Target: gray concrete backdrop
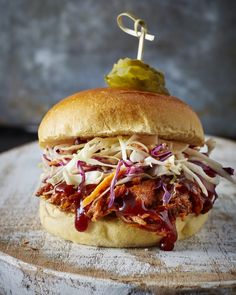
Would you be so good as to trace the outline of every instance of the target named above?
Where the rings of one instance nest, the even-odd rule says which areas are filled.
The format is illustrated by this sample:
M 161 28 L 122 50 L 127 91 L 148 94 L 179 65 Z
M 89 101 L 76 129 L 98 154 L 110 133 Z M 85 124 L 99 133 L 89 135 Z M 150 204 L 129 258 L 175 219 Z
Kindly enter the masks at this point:
M 28 128 L 36 128 L 43 114 L 49 107 L 60 99 L 74 92 L 88 88 L 104 86 L 103 76 L 111 69 L 113 63 L 121 57 L 136 57 L 138 40 L 122 32 L 116 25 L 116 17 L 121 11 L 129 10 L 146 20 L 150 32 L 157 36 L 154 42 L 145 42 L 144 60 L 165 73 L 168 88 L 173 95 L 180 97 L 188 103 L 197 111 L 201 118 L 205 129 L 209 133 L 229 137 L 236 138 L 236 0 L 177 0 L 129 0 L 99 0 L 71 0 L 67 1 L 57 0 L 10 0 L 0 0 L 0 125 L 11 125 L 24 126 Z

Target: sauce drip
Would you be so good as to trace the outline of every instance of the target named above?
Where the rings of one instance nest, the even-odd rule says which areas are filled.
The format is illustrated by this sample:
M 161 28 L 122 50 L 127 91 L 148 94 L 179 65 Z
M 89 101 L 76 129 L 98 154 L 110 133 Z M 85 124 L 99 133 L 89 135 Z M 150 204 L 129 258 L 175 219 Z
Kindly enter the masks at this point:
M 169 251 L 173 250 L 175 242 L 176 242 L 178 237 L 175 222 L 175 218 L 173 218 L 168 210 L 167 209 L 161 212 L 160 212 L 164 226 L 164 229 L 167 234 L 166 236 L 162 238 L 159 245 L 161 250 L 168 251 Z
M 79 208 L 76 209 L 75 223 L 75 227 L 77 231 L 81 232 L 86 231 L 87 227 L 88 227 L 89 219 L 85 214 L 84 211 Z
M 160 244 L 160 246 L 159 244 L 161 250 L 168 251 L 172 251 L 174 248 L 174 244 L 176 241 L 176 239 L 174 239 L 173 240 L 172 235 L 167 235 L 167 236 L 161 239 Z
M 87 230 L 90 219 L 89 218 L 85 213 L 84 209 L 82 208 L 81 207 L 82 196 L 83 194 L 80 188 L 79 188 L 77 192 L 79 195 L 79 199 L 78 197 L 77 204 L 75 214 L 75 227 L 77 231 L 82 232 L 86 231 Z M 83 188 L 83 191 L 85 191 L 85 188 Z

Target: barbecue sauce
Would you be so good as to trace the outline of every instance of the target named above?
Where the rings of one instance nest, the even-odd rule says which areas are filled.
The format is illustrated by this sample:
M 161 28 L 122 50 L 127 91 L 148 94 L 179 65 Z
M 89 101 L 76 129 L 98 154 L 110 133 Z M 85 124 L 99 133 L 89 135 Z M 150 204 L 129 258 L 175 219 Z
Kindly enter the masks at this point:
M 177 234 L 174 222 L 170 219 L 168 211 L 165 207 L 162 208 L 158 211 L 150 210 L 145 208 L 141 200 L 137 200 L 130 195 L 128 195 L 122 200 L 124 204 L 117 206 L 113 208 L 117 211 L 117 215 L 130 216 L 136 216 L 141 215 L 147 213 L 151 215 L 149 216 L 154 216 L 159 219 L 160 227 L 161 232 L 166 233 L 166 236 L 161 239 L 160 243 L 160 247 L 162 250 L 169 251 L 173 250 L 175 241 L 177 240 Z M 79 203 L 76 210 L 75 221 L 75 227 L 80 233 L 87 230 L 90 219 L 85 213 L 83 209 L 82 210 Z
M 161 250 L 168 251 L 172 251 L 174 247 L 175 242 L 176 242 L 178 237 L 175 223 L 175 219 L 168 210 L 164 210 L 166 211 L 161 212 L 161 216 L 163 221 L 164 226 L 165 225 L 164 229 L 167 233 L 167 235 L 161 239 L 160 243 L 159 245 Z
M 176 242 L 177 238 L 177 233 L 175 225 L 175 220 L 176 219 L 171 216 L 168 215 L 170 214 L 168 211 L 165 207 L 165 206 L 160 207 L 160 209 L 156 210 L 152 210 L 146 209 L 141 200 L 135 200 L 132 196 L 128 195 L 127 197 L 123 199 L 123 206 L 119 208 L 119 214 L 121 213 L 122 215 L 127 216 L 134 216 L 141 215 L 147 213 L 152 217 L 152 216 L 156 217 L 155 219 L 159 218 L 158 219 L 158 223 L 160 224 L 160 229 L 159 229 L 161 233 L 166 233 L 166 236 L 163 237 L 160 242 L 160 249 L 165 251 L 169 251 L 173 250 L 175 242 Z M 159 231 L 156 233 L 159 234 Z
M 77 191 L 75 190 L 73 185 L 67 185 L 66 183 L 62 183 L 62 184 L 57 185 L 55 189 L 55 192 L 59 193 L 63 193 L 67 195 L 71 195 L 75 193 Z
M 114 212 L 115 212 L 118 218 L 121 216 L 127 217 L 134 216 L 140 216 L 144 214 L 149 214 L 149 216 L 146 220 L 148 225 L 138 225 L 138 227 L 154 232 L 159 235 L 163 236 L 159 244 L 160 249 L 165 251 L 169 251 L 173 250 L 176 241 L 178 237 L 175 223 L 176 221 L 176 217 L 171 210 L 168 209 L 168 206 L 158 206 L 153 209 L 147 208 L 141 199 L 137 199 L 127 190 L 124 196 L 115 198 L 113 206 L 109 209 Z M 75 228 L 80 232 L 86 231 L 87 228 L 90 221 L 90 219 L 86 214 L 85 210 L 80 207 L 80 201 L 82 197 L 82 194 L 80 194 L 76 211 L 75 222 Z M 205 197 L 203 201 L 203 208 L 201 208 L 201 213 L 205 213 L 211 209 L 213 201 L 212 203 L 213 195 L 209 198 Z M 179 188 L 182 194 L 187 192 L 193 195 L 197 193 L 191 183 L 187 183 Z M 193 201 L 194 210 L 196 206 Z
M 75 227 L 77 230 L 77 231 L 81 232 L 86 231 L 87 227 L 88 227 L 89 219 L 85 214 L 84 211 L 79 208 L 76 209 L 75 223 Z
M 172 251 L 174 248 L 174 244 L 176 241 L 176 239 L 172 237 L 176 237 L 173 235 L 174 236 L 170 235 L 165 236 L 167 237 L 162 238 L 159 245 L 161 250 L 168 251 Z

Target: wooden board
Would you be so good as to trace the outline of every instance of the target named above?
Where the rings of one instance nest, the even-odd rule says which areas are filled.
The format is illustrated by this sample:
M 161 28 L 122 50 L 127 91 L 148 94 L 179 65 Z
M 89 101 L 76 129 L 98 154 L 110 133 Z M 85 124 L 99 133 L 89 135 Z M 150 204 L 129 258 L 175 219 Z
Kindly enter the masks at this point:
M 39 163 L 41 153 L 36 143 L 32 143 L 0 155 L 0 294 L 134 294 L 170 294 L 176 292 L 180 293 L 184 292 L 207 294 L 211 293 L 232 294 L 236 292 L 236 187 L 223 179 L 218 189 L 219 197 L 208 221 L 204 228 L 194 237 L 177 243 L 173 252 L 162 252 L 158 248 L 140 249 L 107 249 L 77 245 L 57 238 L 47 233 L 41 228 L 38 216 L 38 199 L 32 196 L 37 185 L 40 173 Z M 217 149 L 213 152 L 213 157 L 225 165 L 236 168 L 236 143 L 217 138 Z

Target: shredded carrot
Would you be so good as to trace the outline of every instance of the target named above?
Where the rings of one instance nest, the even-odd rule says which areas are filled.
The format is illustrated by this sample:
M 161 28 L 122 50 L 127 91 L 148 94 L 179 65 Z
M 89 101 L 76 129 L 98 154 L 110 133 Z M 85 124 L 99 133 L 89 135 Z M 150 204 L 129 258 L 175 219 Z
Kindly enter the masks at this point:
M 58 164 L 58 161 L 57 160 L 53 160 L 48 163 L 49 166 L 54 166 Z
M 93 192 L 82 201 L 82 208 L 86 207 L 88 205 L 93 201 L 104 191 L 109 187 L 111 183 L 116 171 L 114 171 L 114 172 L 110 174 L 97 186 Z M 125 170 L 121 170 L 118 174 L 118 177 L 122 175 L 124 171 Z

